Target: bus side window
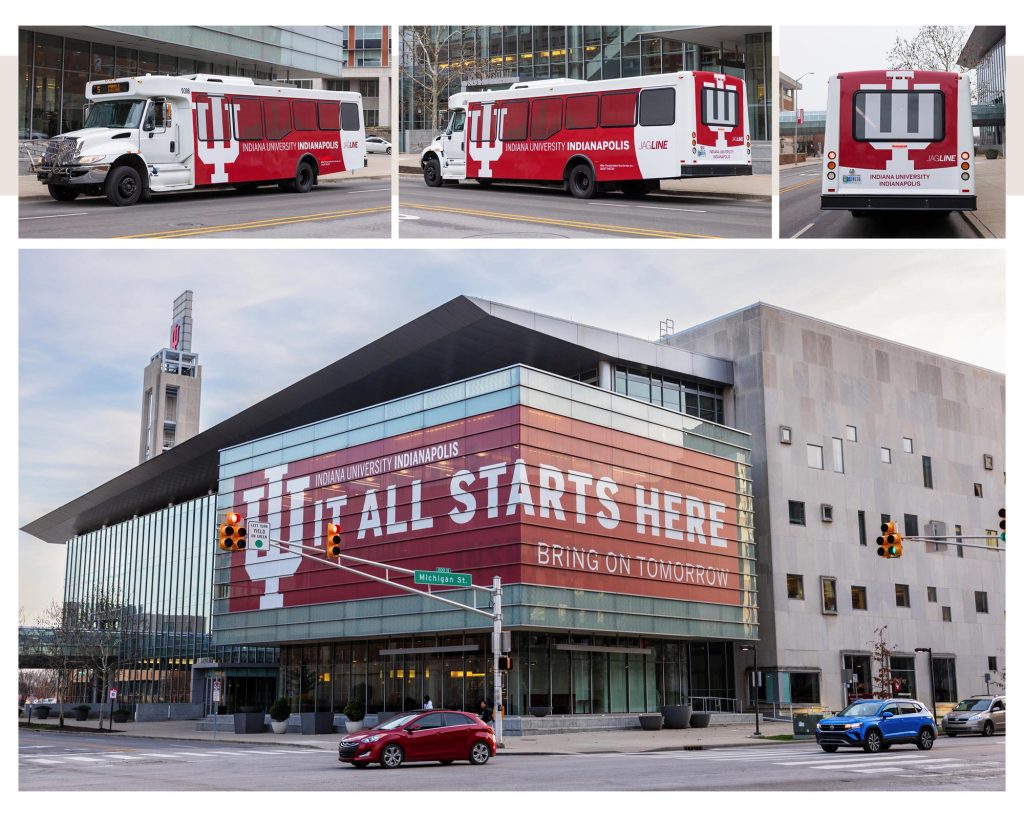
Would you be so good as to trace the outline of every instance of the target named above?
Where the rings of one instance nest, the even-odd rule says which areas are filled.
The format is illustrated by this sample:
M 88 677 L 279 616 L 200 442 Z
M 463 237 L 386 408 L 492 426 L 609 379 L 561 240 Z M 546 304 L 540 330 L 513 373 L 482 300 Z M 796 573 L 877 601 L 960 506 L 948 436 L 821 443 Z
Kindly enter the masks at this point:
M 294 128 L 298 131 L 311 131 L 316 130 L 317 126 L 315 101 L 311 100 L 294 100 L 292 104 Z
M 601 127 L 632 127 L 636 125 L 637 94 L 633 92 L 614 92 L 601 94 Z
M 291 131 L 291 110 L 288 100 L 282 99 L 270 99 L 264 101 L 264 115 L 266 136 L 268 140 L 281 140 Z
M 260 140 L 264 138 L 262 110 L 259 98 L 247 97 L 234 97 L 230 103 L 236 108 L 236 115 L 233 119 L 237 131 L 236 138 L 240 140 Z
M 465 109 L 457 109 L 452 115 L 448 131 L 449 136 L 463 131 L 465 126 L 466 113 Z
M 561 130 L 562 108 L 562 98 L 542 98 L 533 100 L 530 125 L 530 140 L 545 140 L 550 138 Z
M 339 104 L 335 102 L 318 102 L 318 121 L 320 130 L 329 131 L 338 130 L 340 126 L 340 121 Z M 342 130 L 358 130 L 358 113 L 356 119 L 356 128 Z
M 526 140 L 528 131 L 528 117 L 529 105 L 527 101 L 512 101 L 499 104 L 504 110 L 502 124 L 502 132 L 499 138 L 503 141 L 511 141 Z
M 143 130 L 147 132 L 165 128 L 164 119 L 165 100 L 161 98 L 153 98 L 150 103 L 143 126 Z
M 359 119 L 359 107 L 357 103 L 351 102 L 343 102 L 340 107 L 341 111 L 341 130 L 351 132 L 360 130 Z
M 640 110 L 639 125 L 644 126 L 658 126 L 673 125 L 675 121 L 676 93 L 674 88 L 656 88 L 642 90 L 640 96 Z
M 565 126 L 567 130 L 597 128 L 598 114 L 598 96 L 589 94 L 567 97 L 565 111 Z

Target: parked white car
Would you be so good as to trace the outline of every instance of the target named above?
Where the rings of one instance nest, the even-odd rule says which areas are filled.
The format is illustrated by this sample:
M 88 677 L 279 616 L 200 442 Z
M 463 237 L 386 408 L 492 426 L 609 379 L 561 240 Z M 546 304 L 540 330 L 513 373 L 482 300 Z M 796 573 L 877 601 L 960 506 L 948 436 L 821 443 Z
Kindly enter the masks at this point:
M 377 153 L 392 154 L 392 149 L 391 143 L 377 136 L 367 136 L 365 141 L 366 153 Z

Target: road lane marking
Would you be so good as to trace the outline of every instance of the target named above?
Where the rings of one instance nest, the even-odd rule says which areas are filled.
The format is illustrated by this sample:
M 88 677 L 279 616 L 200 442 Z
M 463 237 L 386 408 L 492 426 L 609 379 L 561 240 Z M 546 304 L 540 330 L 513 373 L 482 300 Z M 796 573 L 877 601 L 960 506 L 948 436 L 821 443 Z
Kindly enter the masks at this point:
M 39 216 L 19 217 L 19 220 L 23 221 L 30 220 L 39 219 L 60 218 L 70 216 L 79 216 L 90 215 L 91 212 L 74 212 L 70 213 L 54 214 L 49 215 Z
M 272 755 L 277 755 L 289 753 L 285 751 L 269 751 L 251 750 L 246 752 L 251 754 Z
M 641 205 L 636 205 L 637 208 L 667 210 L 677 212 L 702 213 L 707 213 L 707 210 L 687 208 L 663 206 Z
M 134 755 L 118 754 L 110 754 L 108 753 L 103 756 L 108 759 L 115 759 L 132 760 L 138 758 Z
M 176 754 L 158 753 L 152 752 L 147 753 L 140 753 L 139 756 L 145 757 L 168 758 L 176 758 Z
M 951 758 L 946 758 L 934 760 L 916 758 L 895 760 L 891 758 L 869 762 L 869 761 L 845 763 L 813 764 L 809 766 L 815 769 L 824 770 L 831 770 L 842 769 L 851 771 L 885 769 L 890 765 L 896 764 L 900 766 L 908 765 L 923 766 L 929 765 L 935 762 L 953 762 L 958 760 Z M 783 764 L 795 764 L 793 763 L 779 763 Z
M 63 764 L 64 760 L 56 760 L 39 757 L 26 757 L 21 761 L 26 762 L 30 762 L 47 765 L 56 765 Z
M 804 233 L 814 226 L 813 222 L 807 225 L 795 234 L 788 238 L 796 239 L 800 237 Z
M 715 239 L 724 237 L 702 234 L 679 233 L 668 231 L 635 227 L 584 222 L 578 220 L 560 219 L 512 214 L 506 213 L 410 203 L 406 202 L 402 207 L 460 215 L 517 221 L 583 230 L 637 235 L 648 238 L 698 238 Z
M 812 179 L 806 180 L 781 189 L 780 194 L 786 193 L 820 182 L 820 178 L 814 178 Z
M 180 756 L 203 757 L 207 757 L 211 755 L 209 753 L 187 752 L 182 751 L 177 753 L 176 755 Z
M 232 224 L 203 226 L 149 233 L 120 236 L 113 238 L 126 239 L 151 238 L 185 238 L 223 232 L 281 226 L 333 219 L 384 212 L 390 212 L 390 205 L 342 211 L 336 211 L 284 217 L 279 217 Z

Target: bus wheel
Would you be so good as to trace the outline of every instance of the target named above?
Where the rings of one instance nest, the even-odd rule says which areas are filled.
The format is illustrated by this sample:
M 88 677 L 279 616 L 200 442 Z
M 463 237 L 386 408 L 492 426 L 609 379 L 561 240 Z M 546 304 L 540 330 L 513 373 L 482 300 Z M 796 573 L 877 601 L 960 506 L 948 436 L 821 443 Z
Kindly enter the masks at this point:
M 307 162 L 302 162 L 298 167 L 295 177 L 293 191 L 300 193 L 308 193 L 312 188 L 316 177 L 313 167 Z
M 587 163 L 581 163 L 576 165 L 569 171 L 568 182 L 569 192 L 576 198 L 585 199 L 589 199 L 593 197 L 597 191 L 597 187 L 593 171 Z
M 440 187 L 443 183 L 439 161 L 436 159 L 429 159 L 424 163 L 423 168 L 424 181 L 427 186 L 434 187 Z
M 67 202 L 75 200 L 79 195 L 79 191 L 62 185 L 48 185 L 48 191 L 50 196 L 55 200 L 61 202 Z
M 140 175 L 131 165 L 122 165 L 113 169 L 107 177 L 105 187 L 105 194 L 109 202 L 116 206 L 125 206 L 132 205 L 138 202 L 142 193 L 142 184 Z

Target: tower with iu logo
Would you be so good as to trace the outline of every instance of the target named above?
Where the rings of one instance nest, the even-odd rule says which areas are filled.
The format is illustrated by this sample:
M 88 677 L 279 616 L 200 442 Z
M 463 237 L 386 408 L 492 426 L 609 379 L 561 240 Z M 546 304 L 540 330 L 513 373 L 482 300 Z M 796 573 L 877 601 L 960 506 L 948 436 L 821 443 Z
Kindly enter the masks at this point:
M 199 423 L 202 369 L 198 362 L 198 356 L 191 351 L 193 291 L 187 290 L 174 301 L 168 345 L 154 354 L 144 371 L 139 463 L 144 462 L 199 433 Z

